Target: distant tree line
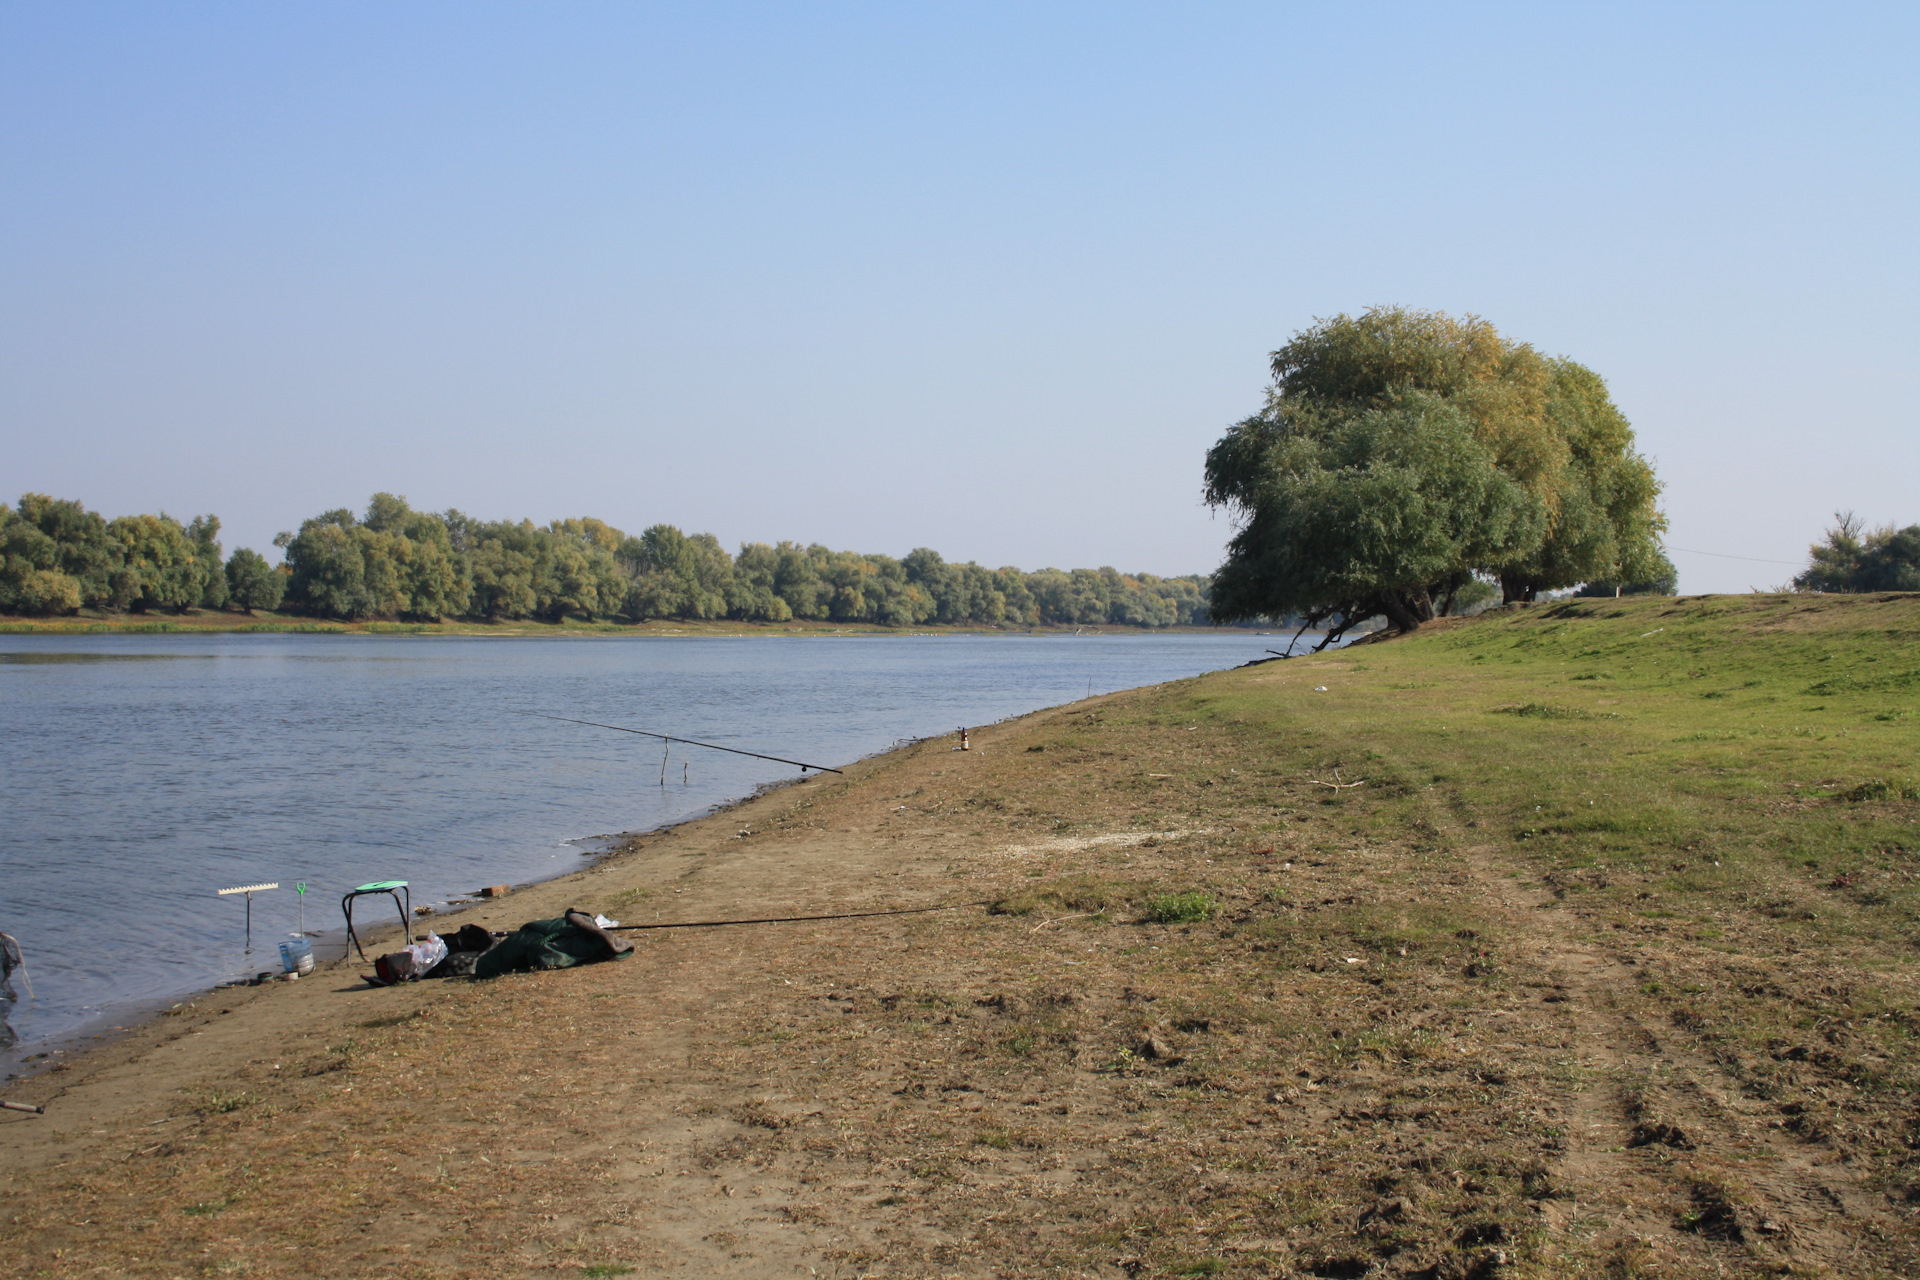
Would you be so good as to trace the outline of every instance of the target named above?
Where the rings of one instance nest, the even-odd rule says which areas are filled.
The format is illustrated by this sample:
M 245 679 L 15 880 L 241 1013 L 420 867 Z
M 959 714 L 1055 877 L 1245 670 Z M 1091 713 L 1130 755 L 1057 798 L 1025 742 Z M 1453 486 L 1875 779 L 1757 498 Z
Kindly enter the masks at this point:
M 788 542 L 747 544 L 730 556 L 715 537 L 658 524 L 633 537 L 597 519 L 485 522 L 458 512 L 416 512 L 400 496 L 376 494 L 360 517 L 345 508 L 315 516 L 275 540 L 285 553 L 280 567 L 247 548 L 222 561 L 217 517 L 201 515 L 185 526 L 165 514 L 107 520 L 73 502 L 29 494 L 12 510 L 0 508 L 0 612 L 53 615 L 88 608 L 142 611 L 199 608 L 276 609 L 329 618 L 608 620 L 705 619 L 780 622 L 796 619 L 901 626 L 924 624 L 1112 624 L 1152 627 L 1208 623 L 1209 578 L 1199 575 L 1165 578 L 1104 568 L 1036 571 L 951 563 L 924 547 L 901 559 Z
M 1793 579 L 1794 590 L 1816 592 L 1920 591 L 1920 524 L 1898 529 L 1891 525 L 1870 531 L 1850 512 L 1839 512 L 1823 543 L 1811 545 L 1809 567 Z
M 76 502 L 27 493 L 14 508 L 0 507 L 0 612 L 39 615 L 70 613 L 84 607 L 119 611 L 182 610 L 199 607 L 276 608 L 281 601 L 287 579 L 255 552 L 242 549 L 223 562 L 217 516 L 198 516 L 185 525 L 165 514 L 127 516 L 109 520 Z
M 1638 582 L 1618 583 L 1603 581 L 1588 582 L 1573 592 L 1575 597 L 1584 598 L 1648 595 L 1672 596 L 1678 594 L 1678 572 L 1669 562 L 1657 568 L 1655 576 Z

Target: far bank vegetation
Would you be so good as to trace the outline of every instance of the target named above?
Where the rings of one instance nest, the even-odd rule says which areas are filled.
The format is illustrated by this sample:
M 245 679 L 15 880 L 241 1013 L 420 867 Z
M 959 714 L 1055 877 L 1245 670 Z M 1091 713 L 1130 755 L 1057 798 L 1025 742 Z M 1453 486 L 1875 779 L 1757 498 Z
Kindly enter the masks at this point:
M 196 609 L 277 610 L 330 619 L 538 621 L 731 620 L 772 623 L 794 620 L 879 625 L 1120 625 L 1150 628 L 1209 623 L 1208 577 L 1123 574 L 1112 568 L 1034 571 L 949 562 L 929 548 L 898 558 L 789 542 L 745 544 L 731 556 L 714 536 L 657 524 L 634 536 L 592 517 L 551 522 L 481 521 L 458 511 L 415 511 L 402 497 L 381 493 L 358 515 L 344 508 L 314 516 L 275 541 L 285 552 L 281 566 L 244 547 L 223 560 L 217 516 L 199 516 L 185 524 L 164 514 L 106 518 L 73 501 L 28 493 L 14 509 L 0 508 L 0 612 L 41 617 L 90 610 L 179 613 Z

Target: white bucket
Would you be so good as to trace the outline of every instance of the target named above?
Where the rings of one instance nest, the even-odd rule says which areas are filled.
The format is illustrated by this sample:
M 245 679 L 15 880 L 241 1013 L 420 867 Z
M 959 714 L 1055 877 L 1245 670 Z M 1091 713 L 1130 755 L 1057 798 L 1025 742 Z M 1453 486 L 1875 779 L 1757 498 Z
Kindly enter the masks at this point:
M 281 942 L 279 946 L 284 972 L 305 975 L 313 971 L 314 961 L 310 942 L 304 938 L 298 938 Z

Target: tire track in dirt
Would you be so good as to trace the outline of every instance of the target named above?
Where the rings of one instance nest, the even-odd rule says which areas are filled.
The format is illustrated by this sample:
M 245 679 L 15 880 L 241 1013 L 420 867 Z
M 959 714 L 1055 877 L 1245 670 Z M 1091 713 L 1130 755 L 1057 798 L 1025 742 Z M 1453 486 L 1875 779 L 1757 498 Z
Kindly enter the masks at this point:
M 1547 988 L 1541 1002 L 1555 1007 L 1578 1064 L 1560 1100 L 1564 1148 L 1551 1167 L 1556 1194 L 1542 1203 L 1542 1218 L 1557 1238 L 1606 1253 L 1621 1274 L 1660 1274 L 1665 1266 L 1683 1273 L 1704 1254 L 1746 1255 L 1747 1260 L 1820 1265 L 1858 1250 L 1860 1233 L 1884 1213 L 1853 1171 L 1782 1129 L 1772 1106 L 1748 1094 L 1712 1057 L 1687 1043 L 1683 1028 L 1654 1030 L 1640 1012 L 1644 960 L 1583 936 L 1591 917 L 1568 911 L 1560 901 L 1516 902 L 1514 883 L 1496 846 L 1476 842 L 1459 849 L 1461 867 L 1515 933 L 1517 956 Z M 1433 821 L 1453 842 L 1463 835 L 1456 816 L 1434 805 Z

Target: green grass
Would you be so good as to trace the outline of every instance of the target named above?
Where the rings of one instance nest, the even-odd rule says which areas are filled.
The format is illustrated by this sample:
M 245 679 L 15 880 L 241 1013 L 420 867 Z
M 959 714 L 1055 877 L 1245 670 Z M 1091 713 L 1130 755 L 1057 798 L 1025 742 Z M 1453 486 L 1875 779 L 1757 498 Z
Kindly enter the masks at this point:
M 1174 894 L 1160 894 L 1149 897 L 1145 905 L 1144 918 L 1147 922 L 1168 924 L 1202 922 L 1213 918 L 1219 905 L 1207 894 L 1195 890 Z
M 1301 664 L 1275 663 L 1210 681 L 1193 698 L 1196 713 L 1250 734 L 1306 742 L 1321 753 L 1320 777 L 1368 781 L 1368 788 L 1314 798 L 1347 806 L 1358 832 L 1383 835 L 1420 821 L 1465 828 L 1459 838 L 1518 843 L 1540 874 L 1599 868 L 1616 872 L 1582 891 L 1588 904 L 1649 910 L 1635 895 L 1654 889 L 1660 910 L 1716 915 L 1761 881 L 1805 875 L 1805 862 L 1856 864 L 1875 885 L 1876 901 L 1829 900 L 1822 930 L 1885 940 L 1910 933 L 1920 894 L 1905 872 L 1920 849 L 1914 762 L 1920 760 L 1919 689 L 1908 678 L 1920 624 L 1920 596 L 1861 598 L 1758 596 L 1577 602 L 1520 609 Z M 1367 676 L 1342 676 L 1364 654 Z M 1301 683 L 1331 686 L 1309 700 Z

